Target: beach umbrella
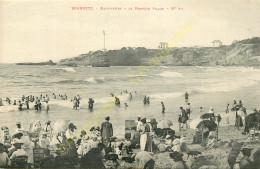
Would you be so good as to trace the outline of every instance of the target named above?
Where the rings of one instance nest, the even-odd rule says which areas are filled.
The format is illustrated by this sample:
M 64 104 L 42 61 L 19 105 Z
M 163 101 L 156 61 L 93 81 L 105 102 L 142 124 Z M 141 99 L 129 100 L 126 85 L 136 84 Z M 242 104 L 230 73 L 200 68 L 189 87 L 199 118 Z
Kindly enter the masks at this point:
M 150 153 L 146 151 L 142 151 L 138 153 L 137 154 L 135 157 L 135 161 L 138 161 L 140 163 L 141 162 L 143 164 L 147 164 L 145 163 L 152 159 L 152 157 Z
M 70 121 L 68 120 L 64 120 L 60 119 L 55 122 L 54 123 L 53 127 L 53 131 L 57 133 L 64 132 L 68 129 Z
M 197 128 L 200 130 L 204 130 L 202 129 L 207 128 L 211 131 L 212 131 L 216 130 L 217 126 L 218 125 L 214 122 L 209 120 L 204 120 L 200 122 L 197 126 Z
M 20 136 L 23 136 L 23 133 L 22 132 L 18 132 L 12 135 L 12 139 L 16 138 Z
M 199 117 L 202 119 L 207 119 L 213 117 L 214 117 L 214 113 L 206 113 L 202 115 Z
M 169 120 L 162 120 L 157 124 L 157 128 L 161 128 L 162 129 L 167 128 L 171 128 L 169 127 L 173 125 L 173 123 Z

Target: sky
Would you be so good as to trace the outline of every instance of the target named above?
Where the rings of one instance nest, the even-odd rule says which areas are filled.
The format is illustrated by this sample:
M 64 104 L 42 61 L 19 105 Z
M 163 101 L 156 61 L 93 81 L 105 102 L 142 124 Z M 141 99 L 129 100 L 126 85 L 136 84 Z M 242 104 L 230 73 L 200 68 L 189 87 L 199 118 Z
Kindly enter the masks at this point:
M 106 46 L 107 50 L 121 49 L 123 47 L 136 47 L 157 48 L 160 42 L 167 42 L 178 33 L 185 24 L 189 24 L 199 20 L 200 22 L 190 30 L 178 44 L 177 47 L 188 46 L 211 46 L 212 40 L 221 40 L 225 46 L 231 44 L 233 40 L 240 40 L 255 37 L 260 37 L 260 0 L 194 0 L 125 0 L 71 0 L 67 1 L 61 0 L 1 0 L 0 5 L 0 63 L 37 62 L 52 60 L 56 62 L 64 58 L 74 57 L 92 51 L 103 49 L 103 29 L 106 33 Z M 145 8 L 170 8 L 172 7 L 183 8 L 183 10 L 168 10 L 160 11 L 156 10 L 144 11 L 134 10 L 134 7 Z M 116 7 L 127 8 L 132 7 L 133 10 L 110 11 L 100 10 L 100 7 Z M 72 7 L 93 7 L 95 10 L 72 10 Z

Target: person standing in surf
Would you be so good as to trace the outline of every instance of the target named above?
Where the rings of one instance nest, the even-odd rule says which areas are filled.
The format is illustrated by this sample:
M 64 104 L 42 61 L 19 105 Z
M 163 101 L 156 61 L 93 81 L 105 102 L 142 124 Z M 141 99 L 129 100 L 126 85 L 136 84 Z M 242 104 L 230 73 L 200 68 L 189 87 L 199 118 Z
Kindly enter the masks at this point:
M 187 91 L 185 94 L 185 102 L 188 103 L 189 99 L 189 95 Z
M 227 104 L 226 111 L 226 121 L 228 125 L 229 123 L 229 104 Z
M 164 115 L 165 111 L 165 107 L 163 102 L 161 102 L 162 108 L 162 112 Z
M 190 118 L 191 109 L 190 104 L 191 103 L 187 103 L 186 107 L 186 111 L 189 118 Z

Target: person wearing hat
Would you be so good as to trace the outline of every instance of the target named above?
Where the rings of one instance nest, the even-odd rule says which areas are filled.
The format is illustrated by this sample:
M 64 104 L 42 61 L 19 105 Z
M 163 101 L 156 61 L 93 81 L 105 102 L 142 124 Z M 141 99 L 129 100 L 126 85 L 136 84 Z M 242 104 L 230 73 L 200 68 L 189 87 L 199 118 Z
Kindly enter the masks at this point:
M 47 133 L 47 139 L 48 137 L 51 142 L 52 138 L 52 131 L 51 122 L 49 119 L 46 124 L 43 128 L 43 131 Z
M 3 143 L 0 142 L 0 166 L 1 168 L 5 168 L 9 166 L 10 166 L 10 160 L 7 153 L 3 150 L 5 150 L 4 144 L 3 146 Z
M 106 146 L 108 146 L 109 142 L 109 138 L 113 136 L 113 130 L 112 123 L 109 122 L 110 118 L 109 116 L 107 117 L 105 117 L 105 119 L 106 121 L 101 124 L 101 131 L 102 143 Z
M 21 127 L 21 122 L 18 122 L 16 123 L 17 127 L 16 132 L 23 132 L 24 130 L 25 129 Z
M 23 143 L 18 139 L 14 139 L 13 141 L 13 145 L 16 149 L 16 151 L 14 151 L 10 157 L 10 160 L 12 160 L 17 157 L 22 156 L 27 156 L 26 150 L 25 152 L 21 147 Z

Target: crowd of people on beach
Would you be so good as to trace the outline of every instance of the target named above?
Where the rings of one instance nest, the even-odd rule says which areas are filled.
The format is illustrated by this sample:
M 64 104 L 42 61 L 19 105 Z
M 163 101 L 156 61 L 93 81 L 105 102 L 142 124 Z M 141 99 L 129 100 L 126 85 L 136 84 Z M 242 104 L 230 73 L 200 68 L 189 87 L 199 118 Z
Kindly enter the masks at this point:
M 161 120 L 158 122 L 154 119 L 148 119 L 144 117 L 138 116 L 136 124 L 131 132 L 126 132 L 123 138 L 114 136 L 113 127 L 109 116 L 105 117 L 105 121 L 99 126 L 94 126 L 87 130 L 81 130 L 78 136 L 77 128 L 72 122 L 68 122 L 64 120 L 59 120 L 55 122 L 47 121 L 43 126 L 41 121 L 37 120 L 34 124 L 31 124 L 28 130 L 23 129 L 21 121 L 16 123 L 17 127 L 14 134 L 10 136 L 8 127 L 4 125 L 1 129 L 0 138 L 0 167 L 23 167 L 56 168 L 64 168 L 62 167 L 72 168 L 76 167 L 83 168 L 154 168 L 156 162 L 152 154 L 163 152 L 170 152 L 169 156 L 175 162 L 172 168 L 179 169 L 179 168 L 186 169 L 188 168 L 186 161 L 182 158 L 185 151 L 189 155 L 196 156 L 202 153 L 195 151 L 187 151 L 187 140 L 185 135 L 182 131 L 188 130 L 189 126 L 188 122 L 191 117 L 192 111 L 188 91 L 184 96 L 185 107 L 180 107 L 180 117 L 172 122 L 179 123 L 179 134 L 170 127 L 174 124 L 169 120 Z M 200 144 L 207 150 L 214 148 L 218 141 L 218 126 L 222 119 L 220 115 L 216 115 L 212 106 L 208 113 L 204 113 L 201 106 L 198 111 L 201 113 L 201 123 L 198 124 L 193 139 L 193 144 Z M 231 110 L 228 103 L 226 109 L 227 114 L 232 111 L 236 111 L 235 126 L 239 129 L 243 124 L 245 127 L 243 134 L 248 134 L 253 127 L 259 127 L 259 121 L 253 121 L 259 116 L 260 111 L 255 109 L 253 114 L 247 115 L 246 110 L 241 101 L 237 104 L 235 99 Z M 21 100 L 11 102 L 9 98 L 5 102 L 18 105 L 18 110 L 30 109 L 29 103 L 35 103 L 34 110 L 41 111 L 41 102 L 49 104 L 50 99 L 47 95 L 38 97 L 32 96 L 22 96 Z M 78 95 L 73 98 L 73 109 L 79 108 L 81 97 Z M 67 100 L 67 96 L 59 94 L 57 98 L 53 92 L 53 99 Z M 115 101 L 115 105 L 120 106 L 120 98 L 111 94 Z M 93 110 L 94 99 L 89 97 L 89 109 Z M 144 96 L 143 104 L 150 104 L 149 96 Z M 121 92 L 129 95 L 129 100 L 133 99 L 132 93 L 125 91 Z M 162 109 L 162 113 L 165 113 L 165 105 L 161 101 Z M 27 106 L 24 109 L 23 105 Z

